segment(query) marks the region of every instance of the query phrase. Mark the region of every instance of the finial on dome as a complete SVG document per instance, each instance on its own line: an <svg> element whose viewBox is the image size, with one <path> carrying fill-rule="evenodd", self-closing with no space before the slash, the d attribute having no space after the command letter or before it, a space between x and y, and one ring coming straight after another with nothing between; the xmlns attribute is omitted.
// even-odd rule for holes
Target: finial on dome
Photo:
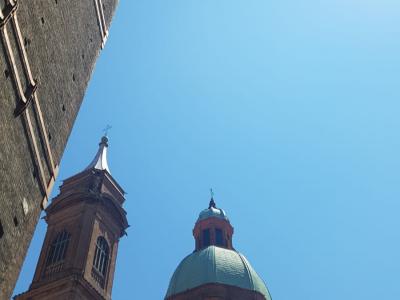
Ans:
<svg viewBox="0 0 400 300"><path fill-rule="evenodd" d="M106 135L102 137L100 142L99 145L100 146L105 145L103 146L108 147L108 140L109 140L107 136Z"/></svg>
<svg viewBox="0 0 400 300"><path fill-rule="evenodd" d="M91 163L90 163L86 169L90 169L105 170L110 173L110 168L109 170L107 159L107 155L108 141L107 132L105 132L105 134L101 139L100 143L99 144L99 148L94 158ZM111 127L109 125L106 127L110 127L110 128L107 128L107 130L111 128Z"/></svg>
<svg viewBox="0 0 400 300"><path fill-rule="evenodd" d="M216 204L213 198L214 197L214 193L212 188L210 189L211 199L209 203L209 207L208 207L209 209L214 208L216 208Z"/></svg>

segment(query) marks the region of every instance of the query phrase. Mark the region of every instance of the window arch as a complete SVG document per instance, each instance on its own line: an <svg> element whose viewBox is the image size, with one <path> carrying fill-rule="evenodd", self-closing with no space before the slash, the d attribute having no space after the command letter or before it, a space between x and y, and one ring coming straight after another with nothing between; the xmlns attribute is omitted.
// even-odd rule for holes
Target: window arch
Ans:
<svg viewBox="0 0 400 300"><path fill-rule="evenodd" d="M202 233L203 237L202 236L203 243L203 247L207 247L211 245L210 229L203 229Z"/></svg>
<svg viewBox="0 0 400 300"><path fill-rule="evenodd" d="M47 267L58 263L63 261L65 258L66 252L69 242L70 238L70 234L65 230L64 230L60 232L59 232L53 240L50 246L47 257L46 264Z"/></svg>
<svg viewBox="0 0 400 300"><path fill-rule="evenodd" d="M225 247L226 245L225 240L223 236L223 230L218 228L216 228L215 231L216 245L219 246Z"/></svg>
<svg viewBox="0 0 400 300"><path fill-rule="evenodd" d="M101 276L105 277L107 272L109 257L109 247L107 242L103 236L97 238L95 253L93 261L93 267Z"/></svg>

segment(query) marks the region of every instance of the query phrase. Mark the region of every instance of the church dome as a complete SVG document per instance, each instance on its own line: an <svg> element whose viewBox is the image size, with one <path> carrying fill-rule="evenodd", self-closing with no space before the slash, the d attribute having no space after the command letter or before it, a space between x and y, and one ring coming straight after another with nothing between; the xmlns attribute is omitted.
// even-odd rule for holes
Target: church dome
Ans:
<svg viewBox="0 0 400 300"><path fill-rule="evenodd" d="M198 221L213 217L215 217L221 219L228 220L228 218L224 210L219 208L212 207L210 206L211 207L200 212L199 216Z"/></svg>
<svg viewBox="0 0 400 300"><path fill-rule="evenodd" d="M241 288L247 290L257 292L263 295L266 300L272 300L264 282L258 275L244 256L234 250L214 246L210 246L201 250L188 255L179 265L171 278L166 298L209 283L217 283Z"/></svg>
<svg viewBox="0 0 400 300"><path fill-rule="evenodd" d="M272 299L264 282L255 271L245 257L233 248L232 239L234 230L224 210L217 208L211 189L211 198L208 208L200 212L199 217L196 222L193 231L193 236L195 240L195 251L182 260L176 269L170 281L165 298L167 300L200 299L221 299L244 300L244 299L271 300Z"/></svg>

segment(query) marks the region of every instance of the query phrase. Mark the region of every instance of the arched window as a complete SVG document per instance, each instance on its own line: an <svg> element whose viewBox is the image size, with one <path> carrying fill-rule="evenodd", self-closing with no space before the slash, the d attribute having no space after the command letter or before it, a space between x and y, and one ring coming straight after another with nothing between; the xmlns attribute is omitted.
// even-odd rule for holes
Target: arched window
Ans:
<svg viewBox="0 0 400 300"><path fill-rule="evenodd" d="M96 245L95 254L93 261L93 267L101 276L105 277L107 272L109 257L109 247L107 242L104 237L98 237Z"/></svg>
<svg viewBox="0 0 400 300"><path fill-rule="evenodd" d="M204 229L202 233L203 233L203 247L207 247L210 246L211 242L210 237L210 230L208 229Z"/></svg>
<svg viewBox="0 0 400 300"><path fill-rule="evenodd" d="M46 264L47 267L63 261L65 258L66 252L69 242L70 238L70 234L65 230L59 232L53 240L50 246L47 257Z"/></svg>
<svg viewBox="0 0 400 300"><path fill-rule="evenodd" d="M217 228L215 231L216 237L216 245L219 246L225 247L225 242L223 236L223 232L222 230Z"/></svg>

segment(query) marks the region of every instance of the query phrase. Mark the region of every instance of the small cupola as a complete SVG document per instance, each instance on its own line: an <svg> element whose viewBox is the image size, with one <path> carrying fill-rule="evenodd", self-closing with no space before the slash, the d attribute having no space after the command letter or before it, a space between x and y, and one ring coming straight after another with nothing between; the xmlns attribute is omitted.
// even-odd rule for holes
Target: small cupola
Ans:
<svg viewBox="0 0 400 300"><path fill-rule="evenodd" d="M200 212L198 219L193 230L193 234L195 239L195 251L198 251L202 249L212 245L228 249L233 249L232 242L233 229L225 212L223 209L217 208L214 198L212 193L211 198L209 203L209 207Z"/></svg>

